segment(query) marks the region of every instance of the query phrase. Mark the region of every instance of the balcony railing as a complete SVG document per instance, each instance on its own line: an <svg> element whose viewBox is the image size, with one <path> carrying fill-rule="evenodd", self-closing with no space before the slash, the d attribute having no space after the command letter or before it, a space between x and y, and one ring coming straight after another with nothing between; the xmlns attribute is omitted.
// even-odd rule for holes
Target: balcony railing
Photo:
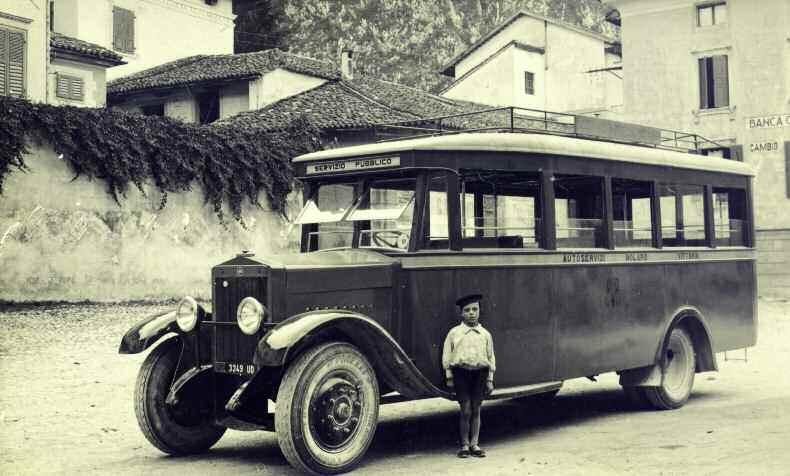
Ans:
<svg viewBox="0 0 790 476"><path fill-rule="evenodd" d="M540 133L598 140L702 154L705 149L724 148L725 146L695 134L585 116L516 107L500 107L465 113L393 123L385 123L374 125L374 130L379 141L384 141L470 132L514 132Z"/></svg>

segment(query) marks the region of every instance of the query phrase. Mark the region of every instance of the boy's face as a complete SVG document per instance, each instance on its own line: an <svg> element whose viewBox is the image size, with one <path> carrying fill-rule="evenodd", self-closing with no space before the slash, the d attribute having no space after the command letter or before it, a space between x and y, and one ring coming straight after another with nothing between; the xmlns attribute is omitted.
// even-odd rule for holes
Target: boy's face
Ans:
<svg viewBox="0 0 790 476"><path fill-rule="evenodd" d="M480 311L480 307L479 302L473 302L464 306L461 310L462 317L465 324L469 326L473 326L477 325L479 317Z"/></svg>

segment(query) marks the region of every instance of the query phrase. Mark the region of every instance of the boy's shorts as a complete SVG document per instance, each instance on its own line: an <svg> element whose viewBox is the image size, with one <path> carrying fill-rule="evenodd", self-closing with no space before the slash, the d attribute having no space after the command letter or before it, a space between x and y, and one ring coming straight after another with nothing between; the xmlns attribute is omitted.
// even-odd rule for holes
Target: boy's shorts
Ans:
<svg viewBox="0 0 790 476"><path fill-rule="evenodd" d="M457 367L451 368L456 396L457 401L482 401L486 395L486 382L488 377L489 369L485 368L484 369L470 370Z"/></svg>

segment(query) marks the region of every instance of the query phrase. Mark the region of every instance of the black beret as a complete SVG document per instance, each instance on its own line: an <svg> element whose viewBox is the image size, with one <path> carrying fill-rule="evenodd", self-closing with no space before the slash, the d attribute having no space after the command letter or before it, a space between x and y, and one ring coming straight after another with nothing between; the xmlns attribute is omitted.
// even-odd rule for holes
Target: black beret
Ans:
<svg viewBox="0 0 790 476"><path fill-rule="evenodd" d="M481 301L483 296L480 294L470 294L462 297L456 300L455 304L460 307L463 307L471 303L477 302Z"/></svg>

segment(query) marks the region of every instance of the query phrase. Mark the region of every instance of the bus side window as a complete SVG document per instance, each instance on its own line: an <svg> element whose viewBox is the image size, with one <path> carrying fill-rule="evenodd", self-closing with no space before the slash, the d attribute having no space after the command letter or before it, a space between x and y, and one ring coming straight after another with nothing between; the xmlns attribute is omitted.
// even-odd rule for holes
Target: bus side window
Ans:
<svg viewBox="0 0 790 476"><path fill-rule="evenodd" d="M603 182L601 177L596 177L573 175L556 175L554 183L555 191L555 213L557 248L587 248L604 247L605 233L603 215Z"/></svg>
<svg viewBox="0 0 790 476"><path fill-rule="evenodd" d="M652 221L651 198L651 182L612 178L613 223L615 247L652 247Z"/></svg>
<svg viewBox="0 0 790 476"><path fill-rule="evenodd" d="M661 184L659 192L660 197L662 238L663 245L667 247L692 246L705 246L704 192L702 185L670 184Z"/></svg>
<svg viewBox="0 0 790 476"><path fill-rule="evenodd" d="M746 199L745 190L737 189L719 188L713 187L713 204L715 239L716 246L746 246L746 234L747 224Z"/></svg>
<svg viewBox="0 0 790 476"><path fill-rule="evenodd" d="M473 171L466 170L464 174L461 190L462 198L462 243L465 248L538 248L538 232L541 224L539 203L540 189L540 177L537 173L520 172Z"/></svg>
<svg viewBox="0 0 790 476"><path fill-rule="evenodd" d="M443 174L441 175L432 175L428 181L428 210L424 219L427 223L425 224L428 231L427 243L427 247L431 249L447 249L449 246L448 221L447 180Z"/></svg>

